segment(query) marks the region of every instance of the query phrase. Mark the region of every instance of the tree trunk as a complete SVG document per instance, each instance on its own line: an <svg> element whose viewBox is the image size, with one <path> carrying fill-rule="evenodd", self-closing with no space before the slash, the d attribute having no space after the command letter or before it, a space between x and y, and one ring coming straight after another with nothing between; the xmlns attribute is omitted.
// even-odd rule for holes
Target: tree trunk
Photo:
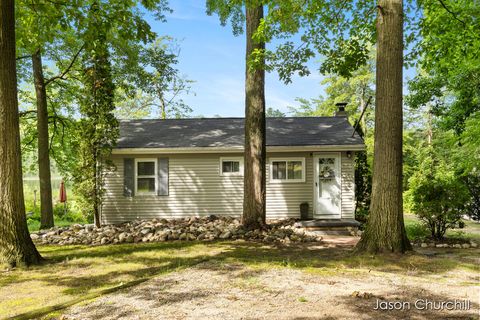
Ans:
<svg viewBox="0 0 480 320"><path fill-rule="evenodd" d="M41 218L40 229L46 229L54 226L54 222L52 200L51 173L50 169L49 146L48 119L46 88L44 79L41 55L40 48L32 56L32 62L37 104L37 121L38 143L38 161L40 185L40 196L41 202L40 206L41 214Z"/></svg>
<svg viewBox="0 0 480 320"><path fill-rule="evenodd" d="M14 0L0 0L0 164L0 262L13 266L20 264L30 265L39 263L41 257L31 239L27 227L25 212L22 175L17 92L15 34Z"/></svg>
<svg viewBox="0 0 480 320"><path fill-rule="evenodd" d="M403 39L403 7L402 0L379 0L377 23L376 102L375 116L373 182L371 207L366 229L360 241L357 246L357 250L371 252L397 252L402 253L412 248L406 235L403 219L402 176L402 132L403 128L402 95Z"/></svg>
<svg viewBox="0 0 480 320"><path fill-rule="evenodd" d="M362 90L360 101L361 108L361 112L363 115L362 119L361 120L361 124L360 124L363 130L363 134L365 138L367 136L367 132L366 117L367 117L365 108L367 107L365 98L366 87L363 87Z"/></svg>
<svg viewBox="0 0 480 320"><path fill-rule="evenodd" d="M265 167L266 157L265 134L265 97L264 93L265 71L259 68L254 69L250 68L248 63L251 53L256 49L264 49L265 43L257 43L252 39L252 35L257 29L263 16L263 6L249 7L247 4L246 9L246 69L245 126L245 150L244 173L244 197L242 223L245 227L249 229L261 227L265 224L266 198L266 176Z"/></svg>
<svg viewBox="0 0 480 320"><path fill-rule="evenodd" d="M96 156L95 157L94 162L95 160L95 167L94 172L95 176L94 191L95 195L94 196L94 223L97 228L101 228L100 209L101 200L100 197L100 190L102 182L101 177L101 167L99 166L98 159L97 151L95 151Z"/></svg>

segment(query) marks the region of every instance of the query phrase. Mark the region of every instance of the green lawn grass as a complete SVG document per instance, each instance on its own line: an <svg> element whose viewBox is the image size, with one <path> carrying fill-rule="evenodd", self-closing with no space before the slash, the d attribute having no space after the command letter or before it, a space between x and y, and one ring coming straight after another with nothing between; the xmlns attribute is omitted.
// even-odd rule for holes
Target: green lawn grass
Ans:
<svg viewBox="0 0 480 320"><path fill-rule="evenodd" d="M309 243L287 246L279 246L239 241L205 243L195 242L177 242L113 245L92 247L82 246L38 246L39 251L47 259L44 264L26 269L21 268L0 273L0 315L13 316L46 307L94 297L129 283L135 284L151 277L190 267L200 262L209 261L211 265L240 264L259 269L284 268L295 268L320 276L343 275L359 275L374 272L387 272L399 275L435 276L455 270L463 270L467 272L477 272L478 268L474 260L479 250L437 250L438 253L449 252L445 255L427 256L416 253L410 253L402 256L394 255L355 255L348 249L321 247L313 243Z"/></svg>
<svg viewBox="0 0 480 320"><path fill-rule="evenodd" d="M28 227L28 228L30 232L39 231L40 227L40 221L31 219L27 219ZM63 220L61 219L55 218L54 225L58 227L62 227L69 226L75 223L67 220Z"/></svg>
<svg viewBox="0 0 480 320"><path fill-rule="evenodd" d="M0 273L0 315L8 317L73 300L133 281L187 267L199 262L207 256L215 253L217 248L189 242L176 242L174 243L146 244L136 245L132 244L90 247L80 246L38 246L39 251L46 260L43 265L22 269L17 269Z"/></svg>

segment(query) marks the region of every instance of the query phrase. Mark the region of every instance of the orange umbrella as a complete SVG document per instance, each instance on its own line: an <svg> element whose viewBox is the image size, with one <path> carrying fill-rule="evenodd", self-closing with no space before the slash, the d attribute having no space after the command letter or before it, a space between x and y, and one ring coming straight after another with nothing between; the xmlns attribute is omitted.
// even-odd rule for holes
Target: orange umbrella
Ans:
<svg viewBox="0 0 480 320"><path fill-rule="evenodd" d="M62 179L60 186L60 188L59 199L61 203L65 203L67 201L67 197L65 185Z"/></svg>
<svg viewBox="0 0 480 320"><path fill-rule="evenodd" d="M61 203L64 203L64 214L68 213L67 212L67 197L65 185L63 180L62 179L60 186L60 188L59 199Z"/></svg>

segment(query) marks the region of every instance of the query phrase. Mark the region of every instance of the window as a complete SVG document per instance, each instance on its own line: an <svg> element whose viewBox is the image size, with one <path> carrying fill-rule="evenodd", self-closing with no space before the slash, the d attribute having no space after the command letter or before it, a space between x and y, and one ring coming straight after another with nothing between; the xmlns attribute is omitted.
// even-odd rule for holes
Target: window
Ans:
<svg viewBox="0 0 480 320"><path fill-rule="evenodd" d="M136 185L135 183L136 189L136 194L156 194L157 186L157 164L156 159L136 159L135 164L136 162Z"/></svg>
<svg viewBox="0 0 480 320"><path fill-rule="evenodd" d="M273 182L305 182L305 158L291 158L289 159L270 159L270 180Z"/></svg>
<svg viewBox="0 0 480 320"><path fill-rule="evenodd" d="M234 157L236 158L230 157L232 158L220 158L220 175L224 176L237 175L243 175L243 158L239 157Z"/></svg>

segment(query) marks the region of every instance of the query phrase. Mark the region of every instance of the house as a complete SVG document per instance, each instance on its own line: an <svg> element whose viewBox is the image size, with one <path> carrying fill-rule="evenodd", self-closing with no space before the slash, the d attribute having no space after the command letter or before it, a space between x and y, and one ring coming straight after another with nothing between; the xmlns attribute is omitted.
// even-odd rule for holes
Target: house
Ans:
<svg viewBox="0 0 480 320"><path fill-rule="evenodd" d="M238 216L242 215L243 193L243 170L244 118L203 118L202 119L128 120L120 122L120 137L111 157L116 169L106 174L105 196L101 212L102 223L106 224L123 222L136 219L171 218L211 215L225 215ZM315 219L354 219L354 153L366 149L363 140L356 134L352 137L353 130L344 112L332 117L302 117L266 118L267 169L266 200L267 218L300 217L300 204L308 203L308 215Z"/></svg>

